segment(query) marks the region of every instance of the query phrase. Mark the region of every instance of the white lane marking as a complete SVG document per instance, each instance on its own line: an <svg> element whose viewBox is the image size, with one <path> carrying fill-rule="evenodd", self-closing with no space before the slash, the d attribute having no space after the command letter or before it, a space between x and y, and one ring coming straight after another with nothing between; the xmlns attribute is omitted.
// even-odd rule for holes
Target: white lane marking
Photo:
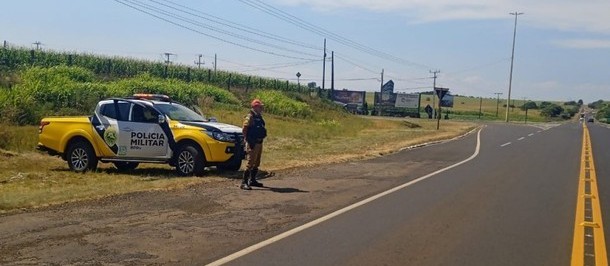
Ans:
<svg viewBox="0 0 610 266"><path fill-rule="evenodd" d="M525 139L525 137L522 137L518 139L519 141Z"/></svg>
<svg viewBox="0 0 610 266"><path fill-rule="evenodd" d="M351 210L359 207L385 196L425 180L431 177L456 167L466 163L477 157L480 151L481 137L481 128L477 134L477 144L474 153L468 158L462 161L447 167L418 178L406 183L383 192L348 206L322 217L290 230L253 245L248 247L206 265L213 266L222 265L229 262L276 242L326 221L331 219Z"/></svg>
<svg viewBox="0 0 610 266"><path fill-rule="evenodd" d="M534 135L534 133L531 133L527 135L530 136L530 137Z"/></svg>
<svg viewBox="0 0 610 266"><path fill-rule="evenodd" d="M512 142L508 142L506 143L501 145L501 147L504 147L509 145L513 143Z"/></svg>

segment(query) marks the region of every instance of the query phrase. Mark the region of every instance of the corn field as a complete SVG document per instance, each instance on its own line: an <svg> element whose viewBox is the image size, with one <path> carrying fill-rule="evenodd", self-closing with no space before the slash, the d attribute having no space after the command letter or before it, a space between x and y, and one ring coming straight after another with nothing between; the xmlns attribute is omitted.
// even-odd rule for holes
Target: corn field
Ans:
<svg viewBox="0 0 610 266"><path fill-rule="evenodd" d="M7 71L32 67L75 66L90 70L95 74L110 80L137 76L146 73L153 77L175 79L187 82L200 82L224 88L265 89L288 91L300 91L305 92L308 88L286 81L246 75L238 73L225 71L214 71L210 69L201 69L180 65L167 65L163 63L122 57L110 57L83 53L79 54L41 50L35 50L7 45L0 49L0 71Z"/></svg>

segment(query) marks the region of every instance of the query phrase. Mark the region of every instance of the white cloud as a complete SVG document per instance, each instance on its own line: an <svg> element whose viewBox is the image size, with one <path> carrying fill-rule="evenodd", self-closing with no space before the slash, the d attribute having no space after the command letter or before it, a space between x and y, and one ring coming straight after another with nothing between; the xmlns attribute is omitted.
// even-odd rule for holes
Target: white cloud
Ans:
<svg viewBox="0 0 610 266"><path fill-rule="evenodd" d="M287 5L301 5L320 10L338 10L346 8L362 9L377 12L386 12L405 13L414 22L426 22L456 20L509 19L508 13L517 10L526 14L519 19L531 26L558 30L583 31L595 33L610 34L610 16L606 15L610 8L610 0L591 0L585 1L563 0L439 0L432 1L426 0L338 0L331 1L325 0L275 0L276 3Z"/></svg>
<svg viewBox="0 0 610 266"><path fill-rule="evenodd" d="M560 47L568 48L583 49L610 49L610 40L606 39L607 40L597 39L568 39L566 40L559 40L553 41L553 45L554 44Z"/></svg>

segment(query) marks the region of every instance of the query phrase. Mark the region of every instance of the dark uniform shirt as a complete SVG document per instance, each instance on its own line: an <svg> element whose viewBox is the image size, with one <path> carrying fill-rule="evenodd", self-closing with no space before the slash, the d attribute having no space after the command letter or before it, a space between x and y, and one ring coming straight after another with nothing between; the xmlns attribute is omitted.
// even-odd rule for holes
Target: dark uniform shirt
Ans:
<svg viewBox="0 0 610 266"><path fill-rule="evenodd" d="M252 109L246 116L244 120L243 127L243 131L244 137L247 143L251 146L258 143L262 143L267 134L265 126L265 122L261 114L257 113Z"/></svg>

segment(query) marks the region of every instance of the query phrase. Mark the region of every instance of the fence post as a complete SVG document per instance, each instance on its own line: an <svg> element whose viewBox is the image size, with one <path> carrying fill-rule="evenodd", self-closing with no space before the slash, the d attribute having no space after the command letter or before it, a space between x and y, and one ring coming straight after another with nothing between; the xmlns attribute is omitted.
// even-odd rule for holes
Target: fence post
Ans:
<svg viewBox="0 0 610 266"><path fill-rule="evenodd" d="M108 59L107 62L107 73L110 77L112 68L112 63L111 59Z"/></svg>
<svg viewBox="0 0 610 266"><path fill-rule="evenodd" d="M248 79L246 89L246 94L250 88L251 84L251 76L249 76Z"/></svg>
<svg viewBox="0 0 610 266"><path fill-rule="evenodd" d="M289 82L290 81L286 80L286 91L289 91Z"/></svg>
<svg viewBox="0 0 610 266"><path fill-rule="evenodd" d="M72 66L73 62L73 56L72 54L68 54L68 66Z"/></svg>
<svg viewBox="0 0 610 266"><path fill-rule="evenodd" d="M258 88L261 89L262 89L262 77L259 77L259 83Z"/></svg>
<svg viewBox="0 0 610 266"><path fill-rule="evenodd" d="M232 74L229 74L229 76L227 84L227 88L230 92L231 86L231 82Z"/></svg>
<svg viewBox="0 0 610 266"><path fill-rule="evenodd" d="M187 82L191 82L191 69L189 66L187 69Z"/></svg>
<svg viewBox="0 0 610 266"><path fill-rule="evenodd" d="M31 50L30 51L30 61L31 65L34 65L35 61L35 50L33 49Z"/></svg>
<svg viewBox="0 0 610 266"><path fill-rule="evenodd" d="M208 83L211 82L211 69L208 69Z"/></svg>

